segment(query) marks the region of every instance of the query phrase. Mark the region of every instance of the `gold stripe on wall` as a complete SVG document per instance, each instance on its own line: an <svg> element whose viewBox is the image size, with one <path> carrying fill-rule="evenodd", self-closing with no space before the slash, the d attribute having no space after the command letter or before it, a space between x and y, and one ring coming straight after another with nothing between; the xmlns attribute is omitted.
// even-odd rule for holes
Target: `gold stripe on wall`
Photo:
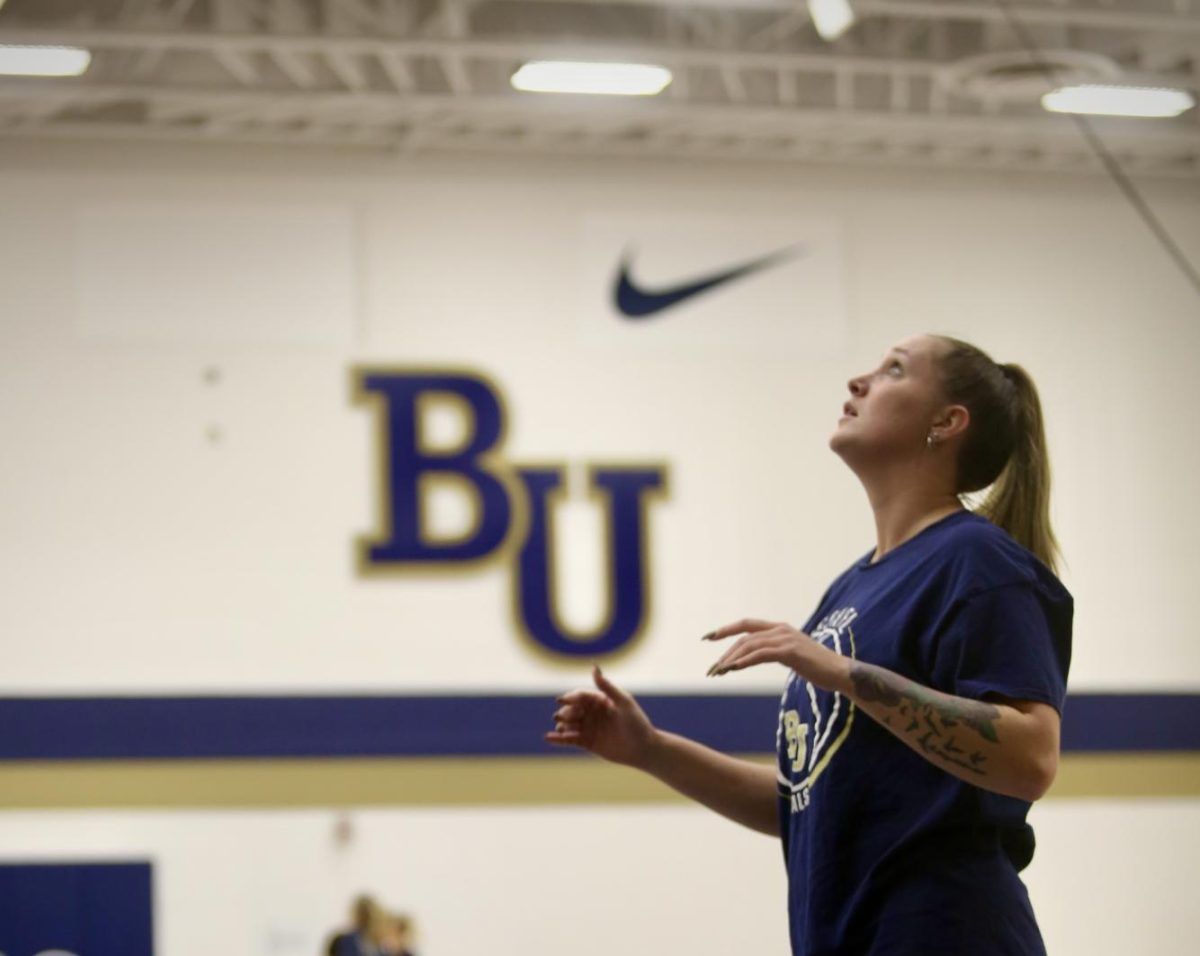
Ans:
<svg viewBox="0 0 1200 956"><path fill-rule="evenodd" d="M0 765L0 809L132 807L157 808L242 807L249 808L303 808L347 806L500 806L547 804L626 804L676 802L683 798L647 775L590 758L452 758L80 761L76 762L7 762ZM1200 752L1065 754L1048 798L1200 796ZM769 765L773 758L756 755L750 759Z"/></svg>
<svg viewBox="0 0 1200 956"><path fill-rule="evenodd" d="M1200 752L1132 752L1074 753L1061 756L1057 776L1045 798L1112 797L1179 797L1200 796Z"/></svg>

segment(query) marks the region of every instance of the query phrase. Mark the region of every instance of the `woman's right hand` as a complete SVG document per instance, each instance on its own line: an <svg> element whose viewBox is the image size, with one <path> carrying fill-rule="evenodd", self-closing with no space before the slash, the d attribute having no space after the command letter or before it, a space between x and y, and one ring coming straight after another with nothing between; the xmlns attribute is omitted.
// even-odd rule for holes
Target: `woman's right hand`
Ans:
<svg viewBox="0 0 1200 956"><path fill-rule="evenodd" d="M612 762L643 768L657 739L657 731L633 696L614 685L604 676L598 666L593 667L593 679L598 690L575 690L556 698L560 708L554 714L555 730L546 734L545 739L550 743L580 747Z"/></svg>

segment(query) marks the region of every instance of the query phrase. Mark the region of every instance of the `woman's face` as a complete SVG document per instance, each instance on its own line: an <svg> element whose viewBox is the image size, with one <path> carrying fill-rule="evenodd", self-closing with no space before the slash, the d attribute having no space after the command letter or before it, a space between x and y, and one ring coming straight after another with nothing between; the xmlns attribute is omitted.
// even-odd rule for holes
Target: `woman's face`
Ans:
<svg viewBox="0 0 1200 956"><path fill-rule="evenodd" d="M858 460L881 460L924 453L926 439L936 418L941 401L935 365L939 343L930 336L921 335L902 340L889 349L875 368L848 380L850 395L829 446L840 455Z"/></svg>

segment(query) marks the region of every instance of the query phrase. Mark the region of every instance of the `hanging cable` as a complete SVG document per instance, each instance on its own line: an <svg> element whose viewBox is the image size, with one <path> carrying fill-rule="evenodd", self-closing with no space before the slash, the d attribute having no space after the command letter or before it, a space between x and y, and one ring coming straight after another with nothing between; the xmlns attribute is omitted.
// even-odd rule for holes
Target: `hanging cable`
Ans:
<svg viewBox="0 0 1200 956"><path fill-rule="evenodd" d="M1109 175L1195 289L1200 295L1200 274L1171 236L1109 151L1086 117L1077 113L1070 113L1087 143L1100 160ZM1042 57L1040 49L1009 5L1008 0L995 0L1018 39L1025 48L1034 63L1052 85L1059 81L1053 67Z"/></svg>

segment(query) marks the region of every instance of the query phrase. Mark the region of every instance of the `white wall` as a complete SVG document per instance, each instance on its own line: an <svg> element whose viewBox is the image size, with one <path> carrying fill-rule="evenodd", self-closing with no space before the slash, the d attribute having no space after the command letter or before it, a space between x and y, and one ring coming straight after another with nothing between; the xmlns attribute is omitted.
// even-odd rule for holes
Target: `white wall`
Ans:
<svg viewBox="0 0 1200 956"><path fill-rule="evenodd" d="M107 859L122 855L155 861L156 951L171 956L220 952L229 956L311 956L333 927L343 924L349 898L366 887L387 904L416 914L422 952L431 956L485 951L501 956L570 952L582 956L615 953L787 953L783 864L777 843L691 807L596 807L465 810L361 810L351 813L354 838L344 845L335 840L336 815L318 812L0 813L0 843L9 857ZM1055 956L1114 956L1127 953L1192 954L1194 886L1200 875L1195 836L1200 827L1200 802L1193 800L1083 800L1036 804L1030 816L1040 846L1024 875L1049 952Z"/></svg>
<svg viewBox="0 0 1200 956"><path fill-rule="evenodd" d="M349 542L375 525L371 416L348 401L347 370L351 362L436 363L485 369L503 387L510 417L507 453L512 460L665 460L672 466L670 499L650 509L655 612L645 644L619 672L634 684L697 686L709 654L691 638L746 613L803 620L833 575L873 545L873 524L859 485L827 447L851 374L869 367L893 341L921 329L956 333L1030 369L1043 393L1055 474L1054 516L1069 565L1062 576L1078 602L1073 688L1194 688L1198 515L1180 490L1200 463L1200 446L1183 438L1200 386L1191 368L1199 335L1195 296L1106 180L751 167L675 169L645 165L373 160L259 152L127 151L6 144L0 155L0 364L0 440L8 451L0 485L0 574L21 584L0 608L0 631L17 635L0 682L6 691L255 687L558 686L563 676L522 651L508 624L508 575L497 570L415 585L354 579ZM677 355L583 345L577 259L587 216L618 211L770 221L824 217L842 222L847 263L847 349L731 353L718 345ZM102 231L79 225L97 210L146 207L177 212L181 232L199 207L279 207L281 217L307 205L357 223L353 262L327 256L331 302L350 274L349 298L323 331L307 324L288 342L289 299L238 342L236 327L195 328L145 315L119 328L79 286L80 272L105 262ZM1175 183L1147 191L1184 248L1200 258L1200 189ZM309 225L276 251L308 272L325 262ZM127 261L124 279L195 291L196 284ZM219 289L229 260L214 253L217 271L200 256L179 270ZM596 587L576 586L566 611L587 624L599 600ZM581 528L567 557L596 565L598 551ZM1151 628L1153 647L1130 655L1130 638ZM742 686L775 687L776 675L741 675ZM220 368L220 384L203 383L207 368Z"/></svg>
<svg viewBox="0 0 1200 956"><path fill-rule="evenodd" d="M893 341L920 330L955 333L1031 370L1044 398L1055 482L1054 515L1077 608L1071 690L1198 689L1199 513L1187 491L1200 459L1190 412L1199 402L1197 299L1107 180L919 171L354 156L346 153L0 143L0 541L2 693L560 688L580 675L531 656L512 635L504 570L419 583L355 579L349 542L373 526L371 421L348 397L347 366L358 361L480 367L504 387L513 460L668 460L672 494L650 513L655 612L643 646L612 670L632 687L699 689L712 653L696 637L743 614L803 620L832 576L873 545L873 522L859 486L826 446L851 375L870 367ZM591 951L781 952L786 942L778 848L685 808L361 812L359 842L339 855L330 846L331 817L313 813L0 813L4 854L145 853L158 861L160 944L165 954L307 952L356 890L372 885L418 913L430 953ZM589 340L578 319L580 255L588 216L719 217L739 224L820 218L841 224L845 255L844 345L824 337L816 350L698 347L675 354ZM1185 888L1195 883L1200 800L1132 802L1055 801L1034 808L1039 854L1026 876L1052 953L1187 952ZM198 252L174 281L167 265L107 258L95 210L177 209L181 230L201 210L322 209L328 232L312 232L312 215L276 243L324 305L310 310L286 295L251 312L262 326L136 313L117 323L96 295L136 282L195 290L191 275L228 276L229 251ZM594 515L578 504L566 555L567 614L584 624L597 607ZM1192 183L1147 183L1146 193L1182 246L1200 261L1200 190ZM724 690L775 690L779 676L765 670L726 680ZM257 258L238 279L257 295L274 263Z"/></svg>

